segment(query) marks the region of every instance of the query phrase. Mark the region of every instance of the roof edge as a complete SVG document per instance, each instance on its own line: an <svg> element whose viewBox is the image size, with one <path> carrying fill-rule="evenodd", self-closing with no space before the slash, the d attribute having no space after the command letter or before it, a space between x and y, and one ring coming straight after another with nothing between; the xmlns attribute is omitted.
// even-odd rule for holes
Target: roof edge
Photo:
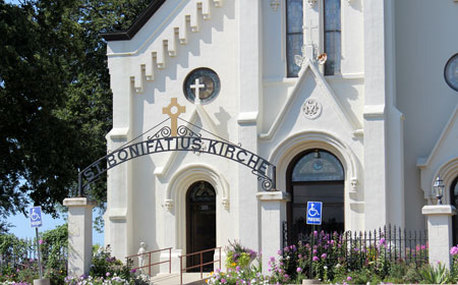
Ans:
<svg viewBox="0 0 458 285"><path fill-rule="evenodd" d="M107 41L117 41L128 40L132 39L135 35L146 23L155 13L162 5L167 0L153 0L143 12L138 16L130 27L125 31L118 31L107 33L100 34Z"/></svg>

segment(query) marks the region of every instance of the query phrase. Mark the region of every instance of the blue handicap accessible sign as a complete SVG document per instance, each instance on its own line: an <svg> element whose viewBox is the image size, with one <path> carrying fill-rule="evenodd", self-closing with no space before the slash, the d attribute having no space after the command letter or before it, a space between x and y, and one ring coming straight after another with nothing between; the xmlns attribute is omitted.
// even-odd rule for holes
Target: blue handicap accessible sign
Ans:
<svg viewBox="0 0 458 285"><path fill-rule="evenodd" d="M38 227L42 226L42 220L41 211L41 207L39 206L34 207L30 208L29 216L31 224L31 227Z"/></svg>
<svg viewBox="0 0 458 285"><path fill-rule="evenodd" d="M322 223L322 202L316 201L308 201L307 203L307 207L306 224L313 225L321 225Z"/></svg>

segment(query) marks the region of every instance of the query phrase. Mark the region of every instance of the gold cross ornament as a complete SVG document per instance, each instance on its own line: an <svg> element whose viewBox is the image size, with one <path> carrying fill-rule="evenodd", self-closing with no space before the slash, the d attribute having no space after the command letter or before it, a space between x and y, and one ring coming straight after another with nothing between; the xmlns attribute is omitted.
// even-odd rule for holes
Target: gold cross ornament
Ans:
<svg viewBox="0 0 458 285"><path fill-rule="evenodd" d="M177 98L171 98L171 102L168 106L163 108L162 110L163 114L168 114L171 119L171 136L177 136L177 133L178 123L177 123L179 115L186 112L186 107L184 106L179 105L177 101Z"/></svg>

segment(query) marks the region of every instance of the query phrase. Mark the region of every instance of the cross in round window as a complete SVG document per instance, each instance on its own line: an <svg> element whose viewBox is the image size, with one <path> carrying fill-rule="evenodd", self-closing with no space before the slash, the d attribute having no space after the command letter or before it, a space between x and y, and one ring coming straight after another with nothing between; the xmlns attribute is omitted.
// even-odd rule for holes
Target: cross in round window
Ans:
<svg viewBox="0 0 458 285"><path fill-rule="evenodd" d="M184 81L183 87L183 91L185 96L190 102L197 103L206 103L212 101L219 94L220 88L220 80L217 74L212 70L208 68L199 68L195 69L188 74Z"/></svg>

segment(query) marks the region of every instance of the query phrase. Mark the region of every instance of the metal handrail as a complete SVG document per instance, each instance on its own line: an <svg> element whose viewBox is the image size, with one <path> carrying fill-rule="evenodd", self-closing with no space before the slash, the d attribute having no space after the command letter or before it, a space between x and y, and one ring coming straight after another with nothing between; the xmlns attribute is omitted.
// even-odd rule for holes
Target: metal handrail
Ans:
<svg viewBox="0 0 458 285"><path fill-rule="evenodd" d="M172 247L168 247L168 248L159 249L138 254L132 255L126 257L126 260L128 260L132 258L141 256L148 255L148 265L141 266L133 268L135 270L144 268L148 267L148 275L151 276L151 267L157 265L159 265L165 263L169 263L169 275L171 272L171 251ZM166 251L168 250L169 252L169 259L167 260L154 263L151 263L151 255L158 252Z"/></svg>
<svg viewBox="0 0 458 285"><path fill-rule="evenodd" d="M216 263L219 262L219 268L221 268L221 247L214 247L216 248L208 249L204 250L186 254L178 256L180 257L180 284L182 285L183 283L183 272L188 271L186 270L196 268L200 267L200 272L201 280L203 277L203 266ZM200 257L200 263L197 265L190 266L183 269L183 258L191 256L195 256L193 255L199 255ZM211 251L215 251L218 250L219 252L219 259L204 263L203 262L203 253L209 252Z"/></svg>

